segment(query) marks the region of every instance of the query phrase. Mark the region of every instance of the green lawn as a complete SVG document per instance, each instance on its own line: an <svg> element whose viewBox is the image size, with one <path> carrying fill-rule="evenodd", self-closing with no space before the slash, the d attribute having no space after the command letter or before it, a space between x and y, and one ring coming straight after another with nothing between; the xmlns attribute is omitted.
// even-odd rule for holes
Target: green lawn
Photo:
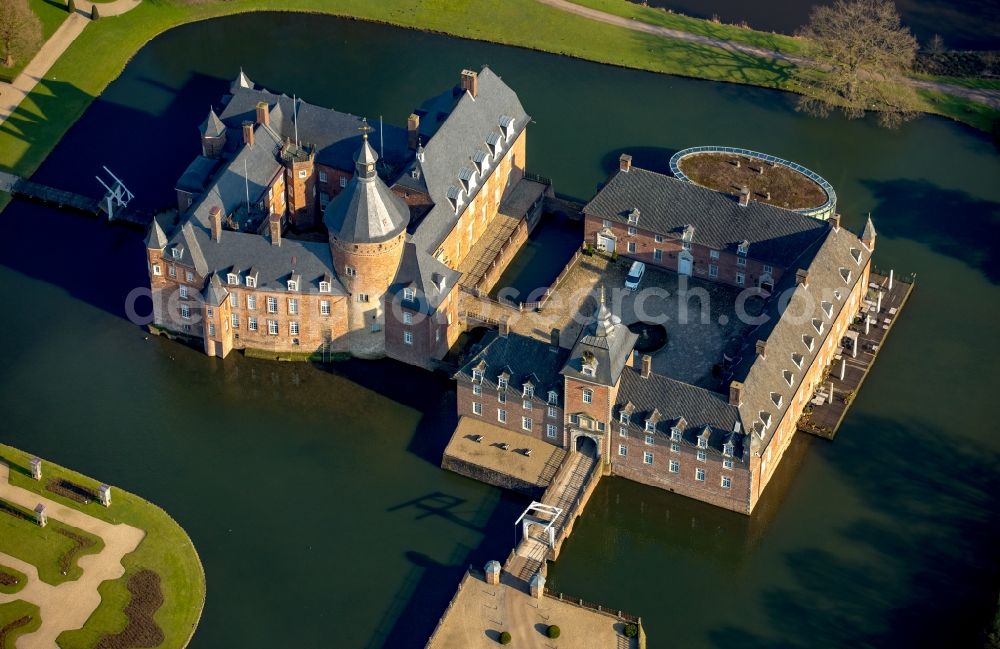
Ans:
<svg viewBox="0 0 1000 649"><path fill-rule="evenodd" d="M45 491L46 497L112 523L125 523L144 530L147 534L134 552L124 557L125 574L118 580L104 582L99 589L103 601L81 630L61 633L58 644L64 649L90 649L105 635L120 632L128 621L122 611L131 598L126 586L129 577L142 569L154 570L160 576L164 603L154 616L166 637L159 647L163 649L184 648L193 633L202 612L206 589L204 572L195 549L185 531L161 509L139 497L119 489L113 489L113 505L108 509L95 502L85 505ZM0 460L11 465L11 483L36 492L42 492L42 484L31 479L27 471L29 455L0 443ZM45 461L44 468L45 478L62 478L95 491L100 482Z"/></svg>
<svg viewBox="0 0 1000 649"><path fill-rule="evenodd" d="M974 77L959 77L938 75L920 74L915 74L914 77L918 79L933 81L974 89L1000 90L1000 79L990 79Z"/></svg>
<svg viewBox="0 0 1000 649"><path fill-rule="evenodd" d="M0 65L0 81L12 81L23 69L41 46L56 30L69 15L65 9L54 4L54 0L28 0L29 6L39 18L42 28L42 39L34 49L24 53L15 60L15 65L9 68Z"/></svg>
<svg viewBox="0 0 1000 649"><path fill-rule="evenodd" d="M26 616L32 618L27 624L9 629L0 642L0 649L15 649L15 643L18 637L37 630L41 624L38 607L23 600L18 600L4 604L0 604L0 630L5 629L10 624Z"/></svg>
<svg viewBox="0 0 1000 649"><path fill-rule="evenodd" d="M0 578L0 593L9 594L15 593L24 588L27 582L27 576L23 573L15 569L0 563L0 572L9 577L16 579L18 583L11 585L5 585Z"/></svg>
<svg viewBox="0 0 1000 649"><path fill-rule="evenodd" d="M41 581L53 585L78 579L83 574L78 564L79 557L100 552L105 545L100 538L51 518L45 528L39 527L34 521L35 513L5 500L0 500L0 551L15 557L36 567ZM82 545L68 534L85 540Z"/></svg>
<svg viewBox="0 0 1000 649"><path fill-rule="evenodd" d="M970 125L981 130L989 132L996 121L1000 119L1000 111L994 110L982 104L965 100L955 96L939 92L922 89L917 89L917 93L922 102L924 112L941 115Z"/></svg>

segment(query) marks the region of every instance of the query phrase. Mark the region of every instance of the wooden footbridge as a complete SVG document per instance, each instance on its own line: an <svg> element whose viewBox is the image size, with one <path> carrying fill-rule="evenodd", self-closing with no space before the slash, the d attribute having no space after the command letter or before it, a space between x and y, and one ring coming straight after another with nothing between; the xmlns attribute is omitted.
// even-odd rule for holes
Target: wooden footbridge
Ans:
<svg viewBox="0 0 1000 649"><path fill-rule="evenodd" d="M122 183L109 171L108 173L114 181L106 184L98 178L107 190L105 196L99 199L62 190L38 183L4 172L0 172L0 190L7 191L13 196L59 209L101 217L107 217L109 221L119 222L145 229L153 219L155 212L127 206L133 196Z"/></svg>

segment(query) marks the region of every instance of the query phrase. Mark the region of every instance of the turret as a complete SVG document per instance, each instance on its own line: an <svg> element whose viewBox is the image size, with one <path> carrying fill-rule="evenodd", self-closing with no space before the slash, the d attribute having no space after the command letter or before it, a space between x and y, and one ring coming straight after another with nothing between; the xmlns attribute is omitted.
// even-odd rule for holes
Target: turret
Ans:
<svg viewBox="0 0 1000 649"><path fill-rule="evenodd" d="M876 232L870 215L869 213L867 220L866 225L860 238L861 243L867 247L869 251L873 251L875 246Z"/></svg>
<svg viewBox="0 0 1000 649"><path fill-rule="evenodd" d="M205 157L212 158L217 158L221 155L226 143L226 130L224 124L215 112L211 107L209 114L205 121L200 128L202 144L202 153Z"/></svg>

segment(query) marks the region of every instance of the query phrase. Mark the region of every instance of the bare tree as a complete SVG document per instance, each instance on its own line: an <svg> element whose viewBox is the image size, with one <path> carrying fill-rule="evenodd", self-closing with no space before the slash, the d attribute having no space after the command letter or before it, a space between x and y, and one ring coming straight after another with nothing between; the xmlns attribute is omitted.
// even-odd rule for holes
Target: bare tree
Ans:
<svg viewBox="0 0 1000 649"><path fill-rule="evenodd" d="M37 16L31 11L26 0L1 0L0 5L0 55L4 66L9 67L13 66L15 57L29 50L41 40L41 24Z"/></svg>
<svg viewBox="0 0 1000 649"><path fill-rule="evenodd" d="M807 39L810 56L817 65L802 72L800 80L806 93L799 101L799 109L814 115L825 116L837 108L851 119L862 117L867 110L878 111L881 125L893 128L915 116L918 99L913 87L899 81L900 77L911 69L917 50L917 42L908 29L900 24L900 19L892 0L838 0L831 6L818 6L812 10L809 23L799 33Z"/></svg>

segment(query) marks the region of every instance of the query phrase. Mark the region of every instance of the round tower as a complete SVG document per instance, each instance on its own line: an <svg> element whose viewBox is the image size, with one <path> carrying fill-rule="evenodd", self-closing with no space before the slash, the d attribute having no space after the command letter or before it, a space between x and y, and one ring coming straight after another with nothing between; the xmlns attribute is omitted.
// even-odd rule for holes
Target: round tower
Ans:
<svg viewBox="0 0 1000 649"><path fill-rule="evenodd" d="M348 349L357 357L379 357L385 354L384 326L386 293L398 270L404 247L409 210L404 200L389 189L376 173L377 156L365 134L360 148L355 155L355 174L344 189L328 206L324 214L334 266L338 277L349 293Z"/></svg>

